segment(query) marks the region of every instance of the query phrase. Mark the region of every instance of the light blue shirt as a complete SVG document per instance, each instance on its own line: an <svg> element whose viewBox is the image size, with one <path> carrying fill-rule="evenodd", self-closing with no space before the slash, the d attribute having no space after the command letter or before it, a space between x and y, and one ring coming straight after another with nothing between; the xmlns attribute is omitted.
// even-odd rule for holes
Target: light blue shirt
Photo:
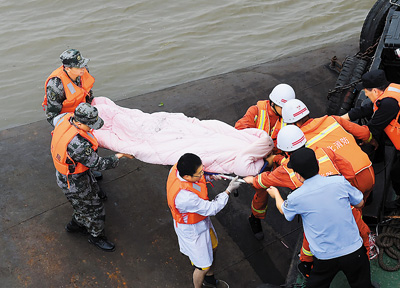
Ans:
<svg viewBox="0 0 400 288"><path fill-rule="evenodd" d="M283 212L287 220L290 221L298 214L302 217L304 232L309 243L311 252L319 259L330 259L335 258L349 254L357 250L361 247L363 242L351 210L350 204L355 205L359 204L363 198L363 194L349 183L343 176L335 176L325 177L317 175L304 181L303 185L289 195L282 205Z"/></svg>

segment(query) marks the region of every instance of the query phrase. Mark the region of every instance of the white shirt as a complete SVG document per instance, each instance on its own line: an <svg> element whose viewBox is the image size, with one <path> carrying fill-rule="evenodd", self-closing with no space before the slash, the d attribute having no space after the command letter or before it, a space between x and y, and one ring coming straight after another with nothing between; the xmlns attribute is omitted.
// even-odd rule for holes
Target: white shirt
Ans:
<svg viewBox="0 0 400 288"><path fill-rule="evenodd" d="M213 261L213 253L210 233L210 229L213 229L216 236L214 228L209 217L208 217L203 220L194 224L183 224L177 223L174 219L174 225L175 231L178 237L179 246L182 253L188 256L195 266L202 268L206 268L211 266ZM213 216L223 209L227 203L229 198L228 194L224 192L220 193L211 201L202 199L194 193L186 190L182 190L176 195L175 202L176 207L180 213L196 213L205 216ZM177 172L177 177L182 181L187 181L181 178Z"/></svg>

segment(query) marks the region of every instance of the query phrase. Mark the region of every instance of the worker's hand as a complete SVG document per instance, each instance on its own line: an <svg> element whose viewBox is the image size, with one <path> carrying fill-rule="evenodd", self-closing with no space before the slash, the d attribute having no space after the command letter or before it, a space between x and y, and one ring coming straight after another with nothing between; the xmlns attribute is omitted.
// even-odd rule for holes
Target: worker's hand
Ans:
<svg viewBox="0 0 400 288"><path fill-rule="evenodd" d="M252 184L254 180L254 176L247 176L243 178L244 181L249 184Z"/></svg>
<svg viewBox="0 0 400 288"><path fill-rule="evenodd" d="M369 144L373 146L375 151L376 150L377 150L379 146L379 144L374 138L370 138L372 139L368 142L369 141L362 141L364 142L360 143L360 146Z"/></svg>
<svg viewBox="0 0 400 288"><path fill-rule="evenodd" d="M375 138L372 138L370 142L368 143L371 144L374 148L374 150L377 150L379 146L379 144L376 140Z"/></svg>
<svg viewBox="0 0 400 288"><path fill-rule="evenodd" d="M237 181L239 177L240 176L236 176L233 180L231 180L227 188L226 189L226 190L228 193L229 194L235 190L238 189L241 183Z"/></svg>
<svg viewBox="0 0 400 288"><path fill-rule="evenodd" d="M276 195L277 192L279 195L279 191L276 187L270 186L267 190L267 191L272 198L275 199Z"/></svg>
<svg viewBox="0 0 400 288"><path fill-rule="evenodd" d="M271 153L272 154L268 155L268 157L264 159L268 162L267 168L268 167L272 167L273 163L273 162L275 155Z"/></svg>
<svg viewBox="0 0 400 288"><path fill-rule="evenodd" d="M130 159L134 159L135 157L133 155L122 153L117 153L115 154L118 159L122 158L123 157Z"/></svg>
<svg viewBox="0 0 400 288"><path fill-rule="evenodd" d="M341 116L339 116L345 120L351 121L350 120L348 113L345 114Z"/></svg>
<svg viewBox="0 0 400 288"><path fill-rule="evenodd" d="M216 174L212 174L211 176L210 174L210 179L215 180L222 180L223 179L220 175Z"/></svg>

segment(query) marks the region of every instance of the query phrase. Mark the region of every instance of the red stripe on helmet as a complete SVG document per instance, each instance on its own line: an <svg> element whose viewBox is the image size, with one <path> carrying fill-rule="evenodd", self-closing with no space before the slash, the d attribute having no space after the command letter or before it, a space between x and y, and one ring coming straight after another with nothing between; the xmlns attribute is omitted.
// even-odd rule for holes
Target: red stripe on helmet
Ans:
<svg viewBox="0 0 400 288"><path fill-rule="evenodd" d="M304 107L303 109L293 114L294 117L299 115L307 111L306 107L305 109Z"/></svg>
<svg viewBox="0 0 400 288"><path fill-rule="evenodd" d="M293 147L294 146L302 142L305 138L304 134L301 138L292 143Z"/></svg>

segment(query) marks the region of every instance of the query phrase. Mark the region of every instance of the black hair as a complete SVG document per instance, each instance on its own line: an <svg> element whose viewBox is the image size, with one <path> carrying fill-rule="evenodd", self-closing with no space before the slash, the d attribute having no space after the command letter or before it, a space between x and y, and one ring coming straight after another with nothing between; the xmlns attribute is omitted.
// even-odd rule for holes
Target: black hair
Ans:
<svg viewBox="0 0 400 288"><path fill-rule="evenodd" d="M390 84L388 81L387 83L378 87L370 88L365 88L366 90L371 91L373 90L371 89L375 89L373 88L383 91L385 91Z"/></svg>
<svg viewBox="0 0 400 288"><path fill-rule="evenodd" d="M382 91L385 91L390 84L389 82L379 87L376 88Z"/></svg>
<svg viewBox="0 0 400 288"><path fill-rule="evenodd" d="M315 167L313 167L313 169L309 171L304 171L300 172L294 171L298 173L306 180L312 177L313 177L319 173L319 166Z"/></svg>
<svg viewBox="0 0 400 288"><path fill-rule="evenodd" d="M283 153L287 153L288 156L289 154L289 156L295 152L300 149L306 148L305 144L306 145L305 143L304 145L297 149L293 151L287 151Z"/></svg>
<svg viewBox="0 0 400 288"><path fill-rule="evenodd" d="M177 165L177 169L181 177L186 176L184 175L192 176L196 173L197 169L202 165L202 162L199 156L196 155L191 153L187 153L183 155L182 155L178 161Z"/></svg>
<svg viewBox="0 0 400 288"><path fill-rule="evenodd" d="M299 174L305 179L308 179L318 174L319 170L319 163L316 157L315 153L312 149L303 147L293 152L291 156L287 167L292 169Z"/></svg>

